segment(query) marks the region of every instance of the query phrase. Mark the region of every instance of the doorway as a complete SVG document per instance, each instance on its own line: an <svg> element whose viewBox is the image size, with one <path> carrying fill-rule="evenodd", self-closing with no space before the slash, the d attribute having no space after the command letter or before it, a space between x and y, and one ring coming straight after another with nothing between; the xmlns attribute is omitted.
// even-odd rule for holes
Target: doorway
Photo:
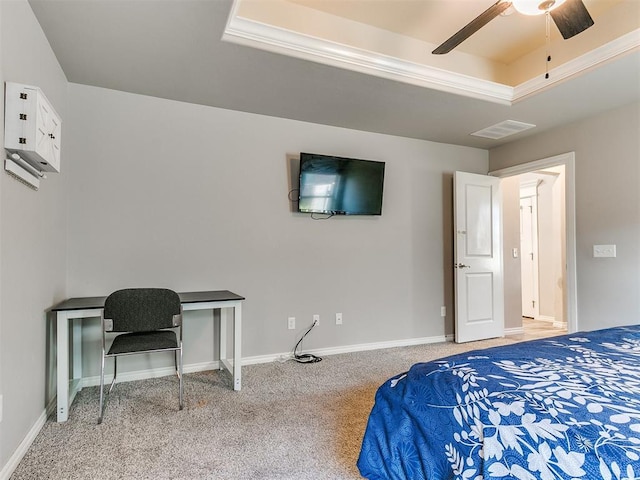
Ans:
<svg viewBox="0 0 640 480"><path fill-rule="evenodd" d="M565 169L563 164L519 175L520 222L522 314L525 334L542 330L549 330L556 334L566 333L567 324L564 315L565 288L566 282L565 273L566 257L564 216L565 192Z"/></svg>
<svg viewBox="0 0 640 480"><path fill-rule="evenodd" d="M511 330L526 333L525 326L531 330L548 329L558 330L556 334L577 331L578 325L577 313L575 255L575 221L574 152L564 154L488 173L499 178L515 177L522 182L525 199L535 197L537 215L533 215L533 204L525 201L525 206L531 206L529 221L537 220L538 238L531 241L537 248L537 266L532 266L527 278L523 280L522 275L526 270L521 263L511 274L514 278L508 279L509 272L505 268L505 284L513 285L507 295L525 298L524 288L531 288L526 293L528 301L536 302L530 310L523 309L522 302L512 302L511 312L506 312L505 325ZM512 245L505 245L505 251L510 252L512 262L518 256L522 262L533 253L536 260L536 252L522 249L519 239ZM520 216L516 213L509 218L505 214L505 230L508 222L518 222L515 228L519 229ZM534 281L534 272L537 272L537 290ZM513 202L521 201L517 192Z"/></svg>

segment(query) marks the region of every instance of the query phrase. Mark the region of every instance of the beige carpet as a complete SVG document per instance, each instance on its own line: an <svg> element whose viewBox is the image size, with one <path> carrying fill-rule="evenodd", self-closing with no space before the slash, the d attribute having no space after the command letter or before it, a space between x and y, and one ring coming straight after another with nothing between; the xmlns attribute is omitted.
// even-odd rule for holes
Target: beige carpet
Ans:
<svg viewBox="0 0 640 480"><path fill-rule="evenodd" d="M97 425L98 387L86 388L79 393L71 409L68 423L58 424L49 419L10 479L65 479L129 479L304 480L359 479L356 462L365 426L378 386L391 376L406 371L413 364L472 349L514 343L514 339L504 338L461 345L446 343L328 356L318 364L276 363L243 367L243 389L239 393L230 390L230 380L226 374L216 371L185 375L185 410L178 411L177 378L169 377L117 384L108 404L103 425Z"/></svg>

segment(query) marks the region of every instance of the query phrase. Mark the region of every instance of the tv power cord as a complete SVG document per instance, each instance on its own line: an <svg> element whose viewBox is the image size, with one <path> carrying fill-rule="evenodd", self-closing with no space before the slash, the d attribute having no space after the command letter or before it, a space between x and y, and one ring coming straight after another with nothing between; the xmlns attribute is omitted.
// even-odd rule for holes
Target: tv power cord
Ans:
<svg viewBox="0 0 640 480"><path fill-rule="evenodd" d="M297 351L304 338L305 338L317 324L316 319L314 321L307 331L303 334L299 341L296 344L293 350L293 360L299 363L315 363L319 362L323 359L315 355L309 353L303 354L298 354Z"/></svg>

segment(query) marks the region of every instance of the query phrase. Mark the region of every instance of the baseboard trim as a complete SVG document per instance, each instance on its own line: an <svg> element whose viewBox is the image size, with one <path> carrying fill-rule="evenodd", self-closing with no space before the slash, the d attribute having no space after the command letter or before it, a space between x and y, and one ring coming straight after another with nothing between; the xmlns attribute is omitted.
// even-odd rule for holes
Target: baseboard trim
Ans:
<svg viewBox="0 0 640 480"><path fill-rule="evenodd" d="M41 414L9 460L0 471L0 480L9 480L9 479L29 449L31 445L46 422L47 416L47 408Z"/></svg>
<svg viewBox="0 0 640 480"><path fill-rule="evenodd" d="M566 321L556 320L556 318L552 316L541 315L535 318L538 320L546 322L551 323L553 328L560 329L567 329L567 323Z"/></svg>
<svg viewBox="0 0 640 480"><path fill-rule="evenodd" d="M46 408L46 413L47 417L55 412L56 412L57 406L57 397L55 394L54 396L50 401Z"/></svg>
<svg viewBox="0 0 640 480"><path fill-rule="evenodd" d="M514 327L512 328L505 328L504 331L504 335L507 336L513 335L524 334L525 332L524 327Z"/></svg>
<svg viewBox="0 0 640 480"><path fill-rule="evenodd" d="M175 367L166 367L142 370L126 372L122 372L118 374L118 382L126 382L175 375ZM188 374L198 372L219 369L219 361L208 362L189 364L183 366L183 372ZM90 377L83 377L81 384L82 388L92 386L100 385L100 376L92 376ZM105 384L109 384L113 377L110 375L105 378Z"/></svg>
<svg viewBox="0 0 640 480"><path fill-rule="evenodd" d="M454 335L441 335L443 336L426 337L380 342L361 344L355 344L337 347L333 347L317 349L305 350L305 353L310 353L319 356L327 356L373 350L401 347L411 346L452 341ZM276 361L280 361L284 358L291 358L291 352L282 352L280 353L260 356L246 357L242 359L242 365L250 365L268 363Z"/></svg>
<svg viewBox="0 0 640 480"><path fill-rule="evenodd" d="M441 335L443 336L425 337L410 339L405 339L393 341L378 342L362 344L349 345L341 347L335 347L315 350L310 353L328 356L340 354L383 349L421 345L446 342L451 340L453 336Z"/></svg>

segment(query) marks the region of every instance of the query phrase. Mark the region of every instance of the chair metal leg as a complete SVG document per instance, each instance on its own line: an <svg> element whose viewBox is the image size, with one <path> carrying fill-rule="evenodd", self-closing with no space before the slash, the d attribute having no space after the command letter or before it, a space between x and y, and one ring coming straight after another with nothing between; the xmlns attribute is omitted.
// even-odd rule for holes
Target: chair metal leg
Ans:
<svg viewBox="0 0 640 480"><path fill-rule="evenodd" d="M111 392L114 386L116 380L117 374L117 356L114 356L114 375L112 381L110 385L109 392L107 393L111 394Z"/></svg>
<svg viewBox="0 0 640 480"><path fill-rule="evenodd" d="M178 372L179 380L179 409L182 410L183 408L183 364L182 347L180 347L179 352L179 374Z"/></svg>
<svg viewBox="0 0 640 480"><path fill-rule="evenodd" d="M98 420L98 424L101 424L103 419L104 397L104 378L105 358L102 354L101 366L100 385L100 399L99 408L100 408Z"/></svg>

